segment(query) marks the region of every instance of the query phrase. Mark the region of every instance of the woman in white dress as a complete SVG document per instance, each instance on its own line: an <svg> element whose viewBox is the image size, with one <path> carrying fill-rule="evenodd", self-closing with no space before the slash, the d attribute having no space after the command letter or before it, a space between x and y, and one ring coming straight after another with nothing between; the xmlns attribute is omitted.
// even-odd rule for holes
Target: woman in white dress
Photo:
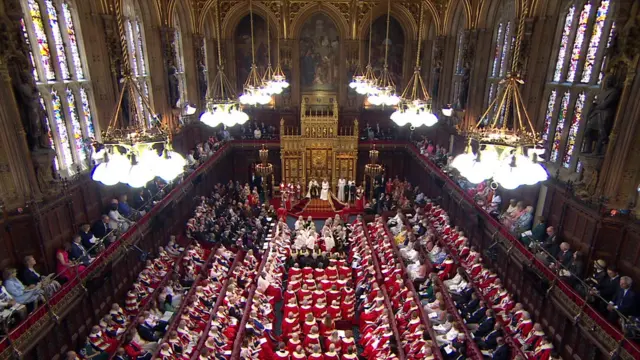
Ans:
<svg viewBox="0 0 640 360"><path fill-rule="evenodd" d="M328 218L326 221L321 233L322 236L325 244L325 248L327 252L330 252L335 246L335 239L333 238L333 234L332 219Z"/></svg>
<svg viewBox="0 0 640 360"><path fill-rule="evenodd" d="M346 199L345 195L344 188L346 184L346 179L342 178L341 177L338 181L338 190L337 192L339 201L344 203Z"/></svg>
<svg viewBox="0 0 640 360"><path fill-rule="evenodd" d="M327 201L329 200L329 184L327 180L323 180L322 185L320 196L321 201L322 200Z"/></svg>

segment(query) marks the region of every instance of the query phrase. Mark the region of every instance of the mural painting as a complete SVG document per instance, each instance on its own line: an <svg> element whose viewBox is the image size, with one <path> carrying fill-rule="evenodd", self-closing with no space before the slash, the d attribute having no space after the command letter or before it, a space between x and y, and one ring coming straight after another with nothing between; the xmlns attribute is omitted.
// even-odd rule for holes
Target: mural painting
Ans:
<svg viewBox="0 0 640 360"><path fill-rule="evenodd" d="M236 73L237 83L237 90L242 91L245 82L247 78L252 64L251 43L251 27L250 16L246 15L238 24L235 36L235 48L237 69ZM254 37L255 59L260 74L263 74L268 64L268 52L266 20L254 13L253 15L254 27ZM275 40L272 31L272 52L275 57ZM276 59L272 57L272 63Z"/></svg>
<svg viewBox="0 0 640 360"><path fill-rule="evenodd" d="M334 23L327 15L321 14L317 14L310 17L304 25L301 31L299 39L299 44L301 87L303 91L336 91L339 79L340 40L338 31Z"/></svg>
<svg viewBox="0 0 640 360"><path fill-rule="evenodd" d="M402 84L401 83L403 71L403 61L405 37L401 24L395 18L391 17L389 24L389 39L385 41L387 17L386 14L375 19L372 25L372 33L371 40L372 44L371 49L372 54L371 59L372 66L376 75L379 76L384 66L385 54L385 48L389 46L388 55L388 64L390 73L398 91L402 91ZM369 44L369 37L367 32L365 39L365 59L368 59Z"/></svg>

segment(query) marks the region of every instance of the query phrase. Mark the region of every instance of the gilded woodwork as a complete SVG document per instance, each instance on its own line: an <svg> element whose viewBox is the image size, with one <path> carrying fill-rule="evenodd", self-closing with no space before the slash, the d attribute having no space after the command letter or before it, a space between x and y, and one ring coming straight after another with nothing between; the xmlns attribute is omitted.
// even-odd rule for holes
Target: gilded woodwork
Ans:
<svg viewBox="0 0 640 360"><path fill-rule="evenodd" d="M300 106L300 127L293 129L285 127L285 121L281 119L281 139L282 181L286 183L300 183L305 189L309 180L314 178L320 182L325 177L334 188L340 176L344 176L348 179L355 179L356 173L358 134L358 123L356 119L352 127L342 128L338 127L339 111L336 93L312 93L303 95L303 100Z"/></svg>

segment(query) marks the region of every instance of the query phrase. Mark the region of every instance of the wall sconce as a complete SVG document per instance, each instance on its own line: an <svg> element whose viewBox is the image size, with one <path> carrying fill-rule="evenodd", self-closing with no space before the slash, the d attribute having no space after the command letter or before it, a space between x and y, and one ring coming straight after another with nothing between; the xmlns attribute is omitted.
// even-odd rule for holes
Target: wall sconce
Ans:
<svg viewBox="0 0 640 360"><path fill-rule="evenodd" d="M451 117L453 113L453 109L451 105L452 104L448 104L442 108L441 111L443 115L447 117Z"/></svg>

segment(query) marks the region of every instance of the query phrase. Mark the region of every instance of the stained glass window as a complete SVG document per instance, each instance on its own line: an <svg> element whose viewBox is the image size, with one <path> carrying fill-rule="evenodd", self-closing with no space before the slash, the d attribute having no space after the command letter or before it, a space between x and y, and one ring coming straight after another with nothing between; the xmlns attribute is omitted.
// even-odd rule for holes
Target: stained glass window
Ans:
<svg viewBox="0 0 640 360"><path fill-rule="evenodd" d="M561 80L561 77L564 66L564 62L568 46L569 46L569 38L572 28L572 24L575 11L575 6L572 6L569 10L565 18L560 47L556 63L555 71L553 80L557 82Z"/></svg>
<svg viewBox="0 0 640 360"><path fill-rule="evenodd" d="M461 31L458 35L458 40L456 50L456 74L461 74L463 66L462 61L463 56L462 55L463 51L462 51L464 40L464 33L465 32Z"/></svg>
<svg viewBox="0 0 640 360"><path fill-rule="evenodd" d="M39 81L39 76L36 68L32 50L27 31L24 21L24 19L20 19L21 27L24 39L26 44L28 48L28 52L31 65L33 70L33 74L35 81Z"/></svg>
<svg viewBox="0 0 640 360"><path fill-rule="evenodd" d="M56 76L51 61L51 55L48 40L44 28L42 17L39 6L35 0L28 0L28 6L29 12L37 41L40 57L45 73L47 80L55 80Z"/></svg>
<svg viewBox="0 0 640 360"><path fill-rule="evenodd" d="M559 165L563 169L579 171L579 162L574 159L581 140L579 136L581 127L586 123L585 104L586 99L592 99L601 92L600 83L606 60L605 51L610 44L613 25L610 15L615 11L616 2L609 0L571 0L561 17L556 38L558 49L557 59L550 66L545 93L550 94L549 102L545 103L542 136L547 142L550 151L549 166ZM569 102L569 94L576 98Z"/></svg>
<svg viewBox="0 0 640 360"><path fill-rule="evenodd" d="M76 75L78 79L84 79L84 72L82 66L76 37L76 33L72 15L71 10L67 2L66 1L62 3L62 7L66 25L69 42L69 46L71 54Z"/></svg>
<svg viewBox="0 0 640 360"><path fill-rule="evenodd" d="M598 79L597 84L600 84L604 76L606 63L607 58L605 53L603 57L601 64L601 68L600 70ZM612 39L615 29L615 22L612 22L606 46L606 48L609 48L611 44Z"/></svg>
<svg viewBox="0 0 640 360"><path fill-rule="evenodd" d="M89 99L87 93L85 89L81 87L80 89L80 93L83 111L85 127L86 127L88 136L91 138L95 139L95 132Z"/></svg>
<svg viewBox="0 0 640 360"><path fill-rule="evenodd" d="M579 21L573 46L572 55L571 55L569 68L567 76L567 82L573 82L577 71L578 62L579 62L581 55L582 46L587 28L587 24L589 20L589 16L591 9L591 3L586 3L579 17Z"/></svg>
<svg viewBox="0 0 640 360"><path fill-rule="evenodd" d="M505 70L508 66L507 62L509 57L508 54L510 50L510 41L511 37L510 33L511 27L511 22L507 22L505 31L505 35L503 41L503 45L501 53L500 66L500 75L501 77L505 75Z"/></svg>
<svg viewBox="0 0 640 360"><path fill-rule="evenodd" d="M542 139L546 141L549 137L549 133L551 129L551 125L553 118L553 114L555 106L557 93L554 89L549 96L549 100L547 104L547 110L545 116L544 124L544 128L542 134Z"/></svg>
<svg viewBox="0 0 640 360"><path fill-rule="evenodd" d="M80 36L81 30L78 23L74 22L75 12L74 6L75 2L67 0L20 0L23 12L22 30L25 36L25 43L33 55L33 64L36 70L36 87L42 95L40 99L44 112L47 133L53 149L56 153L55 167L65 176L73 175L78 168L86 169L85 137L99 137L94 126L94 118L90 107L91 101L91 84L87 78L86 66L83 62L83 51Z"/></svg>
<svg viewBox="0 0 640 360"><path fill-rule="evenodd" d="M60 68L62 78L66 80L70 79L70 75L65 48L60 29L60 25L58 21L58 15L57 10L53 4L53 0L45 0L48 15L49 23L53 37L56 48L57 58Z"/></svg>
<svg viewBox="0 0 640 360"><path fill-rule="evenodd" d="M582 171L583 165L582 161L578 160L576 168L576 172L579 173L583 172Z"/></svg>
<svg viewBox="0 0 640 360"><path fill-rule="evenodd" d="M139 55L140 53L139 59L142 75L147 75L145 60L144 51L144 47L143 43L142 34L139 21L136 20L135 25L136 23L137 44L137 48Z"/></svg>
<svg viewBox="0 0 640 360"><path fill-rule="evenodd" d="M51 149L55 152L56 148L55 143L51 129L50 121L46 110L46 105L42 96L40 96L40 103L44 112L44 117L43 122L45 126L45 130L46 130L50 146ZM53 160L56 169L59 169L58 156L56 155Z"/></svg>
<svg viewBox="0 0 640 360"><path fill-rule="evenodd" d="M135 42L135 37L133 32L133 28L132 24L129 19L127 22L127 32L130 61L134 76L137 76L139 73L136 49Z"/></svg>
<svg viewBox="0 0 640 360"><path fill-rule="evenodd" d="M86 159L86 155L84 151L84 146L82 130L79 119L78 113L76 107L75 97L71 89L67 88L66 92L67 98L67 103L69 110L74 142L78 156L80 161L84 161Z"/></svg>
<svg viewBox="0 0 640 360"><path fill-rule="evenodd" d="M564 95L561 101L559 113L557 122L554 134L554 139L552 145L550 161L557 162L559 157L561 143L562 141L563 131L565 124L570 96L569 90Z"/></svg>
<svg viewBox="0 0 640 360"><path fill-rule="evenodd" d="M501 48L501 43L503 39L503 25L501 22L498 26L498 28L496 46L493 63L492 70L492 76L495 77L498 75L498 62L500 58Z"/></svg>
<svg viewBox="0 0 640 360"><path fill-rule="evenodd" d="M563 158L563 165L565 168L569 168L576 143L577 136L581 122L585 99L585 93L581 93L578 97L575 104L574 109L573 116L567 139L567 141Z"/></svg>
<svg viewBox="0 0 640 360"><path fill-rule="evenodd" d="M66 124L60 99L56 90L51 91L51 96L53 111L53 116L59 138L62 154L62 161L65 167L70 167L73 163L73 159L71 149L69 142L69 136L67 131Z"/></svg>

